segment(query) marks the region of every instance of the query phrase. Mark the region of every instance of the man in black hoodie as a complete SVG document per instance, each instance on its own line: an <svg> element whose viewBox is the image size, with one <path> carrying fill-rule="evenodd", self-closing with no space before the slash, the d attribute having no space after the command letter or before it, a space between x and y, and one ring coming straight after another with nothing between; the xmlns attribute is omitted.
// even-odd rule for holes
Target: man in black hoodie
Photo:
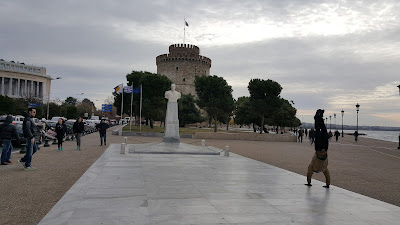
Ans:
<svg viewBox="0 0 400 225"><path fill-rule="evenodd" d="M11 124L13 120L12 116L7 116L5 121L4 123L0 125L0 140L2 141L3 147L1 157L1 165L8 165L8 163L11 163L10 159L12 150L13 148L11 141L11 140L14 136L19 142L20 139L16 129L16 127Z"/></svg>
<svg viewBox="0 0 400 225"><path fill-rule="evenodd" d="M103 145L103 139L104 141L104 145L106 145L106 131L109 127L109 126L106 122L105 124L105 119L101 119L101 122L100 123L96 125L97 130L98 130L100 135L101 143L100 145Z"/></svg>
<svg viewBox="0 0 400 225"><path fill-rule="evenodd" d="M25 119L24 117L23 126L23 132L24 136L26 139L26 147L27 151L25 156L18 161L24 166L24 170L33 170L36 168L31 167L31 163L33 154L37 151L37 146L34 138L37 131L37 128L31 117L34 117L36 114L36 109L32 108L28 108L28 113L24 113Z"/></svg>

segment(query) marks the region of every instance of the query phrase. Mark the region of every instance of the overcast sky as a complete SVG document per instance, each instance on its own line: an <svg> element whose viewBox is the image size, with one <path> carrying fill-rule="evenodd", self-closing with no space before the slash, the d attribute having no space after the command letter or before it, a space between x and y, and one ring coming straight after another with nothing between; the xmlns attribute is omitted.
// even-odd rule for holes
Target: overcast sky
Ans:
<svg viewBox="0 0 400 225"><path fill-rule="evenodd" d="M356 103L360 103L359 125L400 126L400 101L399 90L396 86L400 84L400 0L329 1L317 0L265 0L255 1L202 0L196 1L170 0L137 1L129 0L67 0L1 0L0 5L0 58L46 67L50 76L63 78L52 82L51 99L64 99L69 96L92 99L99 107L118 84L126 81L125 76L133 70L156 72L155 56L168 53L168 45L183 42L184 16L189 25L186 29L186 43L199 46L203 55L212 59L211 74L221 76L233 87L233 97L248 96L247 85L251 78L273 79L283 86L282 97L295 102L298 118L310 123L317 108L324 108L327 116L337 114L337 124L341 123L340 110L345 110L344 123L356 125ZM76 94L84 92L82 96Z"/></svg>

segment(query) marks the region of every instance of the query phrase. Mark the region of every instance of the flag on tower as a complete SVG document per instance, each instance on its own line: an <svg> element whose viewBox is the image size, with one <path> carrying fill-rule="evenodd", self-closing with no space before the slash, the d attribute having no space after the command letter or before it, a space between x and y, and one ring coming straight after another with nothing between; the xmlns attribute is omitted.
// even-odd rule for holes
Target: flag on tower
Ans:
<svg viewBox="0 0 400 225"><path fill-rule="evenodd" d="M186 22L186 21L185 19L185 25L188 26L190 25Z"/></svg>

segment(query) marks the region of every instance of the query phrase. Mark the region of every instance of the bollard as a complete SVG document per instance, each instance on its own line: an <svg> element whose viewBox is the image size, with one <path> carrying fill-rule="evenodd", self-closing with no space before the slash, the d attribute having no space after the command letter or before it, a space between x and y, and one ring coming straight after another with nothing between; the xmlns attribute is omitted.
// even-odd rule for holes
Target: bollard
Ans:
<svg viewBox="0 0 400 225"><path fill-rule="evenodd" d="M44 148L45 147L49 147L50 145L49 146L49 141L47 137L45 140Z"/></svg>
<svg viewBox="0 0 400 225"><path fill-rule="evenodd" d="M202 142L202 147L206 147L205 140L203 138L201 142Z"/></svg>
<svg viewBox="0 0 400 225"><path fill-rule="evenodd" d="M127 137L124 137L124 143L127 143Z"/></svg>
<svg viewBox="0 0 400 225"><path fill-rule="evenodd" d="M225 146L224 152L224 156L228 157L229 155L229 146Z"/></svg>
<svg viewBox="0 0 400 225"><path fill-rule="evenodd" d="M121 143L121 149L120 154L125 154L125 148L126 144L125 143Z"/></svg>

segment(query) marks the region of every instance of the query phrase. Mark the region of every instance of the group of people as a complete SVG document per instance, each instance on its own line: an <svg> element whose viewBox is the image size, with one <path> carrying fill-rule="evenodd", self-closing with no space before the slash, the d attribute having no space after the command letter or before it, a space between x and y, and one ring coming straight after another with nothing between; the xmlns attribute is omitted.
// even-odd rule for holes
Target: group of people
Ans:
<svg viewBox="0 0 400 225"><path fill-rule="evenodd" d="M22 128L23 130L23 135L26 140L26 153L24 157L18 160L24 168L24 170L32 170L36 168L31 167L32 156L35 154L38 148L36 143L35 136L39 131L36 125L32 119L36 114L36 109L32 108L28 108L28 112L24 112L24 119ZM13 117L11 116L7 116L5 122L0 125L0 139L2 142L3 147L1 155L1 165L7 165L13 163L10 161L13 148L11 140L15 138L19 141L20 139L15 126L12 125ZM57 151L63 151L63 140L67 133L67 128L63 119L59 118L57 123L55 127L56 136L58 145ZM73 125L73 132L76 138L77 150L81 150L81 137L85 130L84 125L83 118L79 117ZM100 145L106 145L106 132L109 126L102 118L100 123L96 125L96 129L99 131L100 137Z"/></svg>

